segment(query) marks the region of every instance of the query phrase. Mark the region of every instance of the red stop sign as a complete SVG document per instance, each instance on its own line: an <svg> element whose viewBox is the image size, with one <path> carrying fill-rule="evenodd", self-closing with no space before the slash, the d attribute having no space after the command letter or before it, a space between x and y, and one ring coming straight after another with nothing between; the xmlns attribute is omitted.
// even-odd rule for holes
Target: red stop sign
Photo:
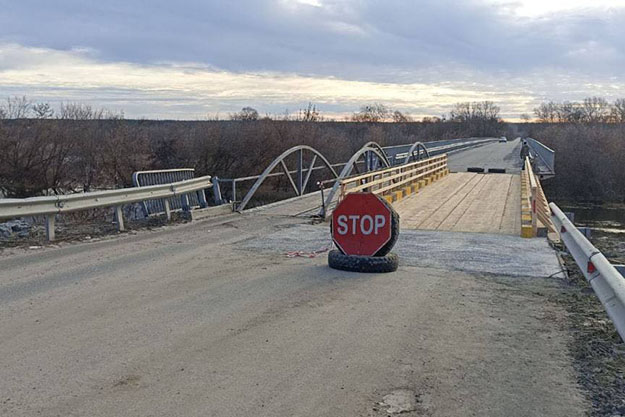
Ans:
<svg viewBox="0 0 625 417"><path fill-rule="evenodd" d="M392 212L382 201L379 197L371 193L350 193L339 203L332 215L332 235L335 243L346 255L357 255L372 256L391 239L391 230Z"/></svg>

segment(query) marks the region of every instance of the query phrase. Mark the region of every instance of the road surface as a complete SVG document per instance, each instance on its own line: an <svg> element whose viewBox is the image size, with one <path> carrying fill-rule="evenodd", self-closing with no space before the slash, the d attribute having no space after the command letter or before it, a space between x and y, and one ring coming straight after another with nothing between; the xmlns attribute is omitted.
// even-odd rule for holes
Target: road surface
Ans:
<svg viewBox="0 0 625 417"><path fill-rule="evenodd" d="M448 165L451 172L465 172L467 168L476 167L484 168L487 170L490 168L505 168L507 173L519 173L522 167L522 161L520 158L521 141L517 138L506 143L495 142L482 146L468 149L449 154Z"/></svg>
<svg viewBox="0 0 625 417"><path fill-rule="evenodd" d="M287 256L287 252L322 250L329 242L328 224L311 225L307 219L249 213L146 231L93 242L65 244L38 249L11 249L0 253L0 416L387 416L392 398L403 395L409 411L401 415L454 416L582 416L588 409L567 349L566 311L549 296L559 290L558 280L546 277L560 270L554 254L544 240L464 233L404 231L396 248L401 258L400 271L390 274L356 274L328 269L324 251L316 257Z"/></svg>

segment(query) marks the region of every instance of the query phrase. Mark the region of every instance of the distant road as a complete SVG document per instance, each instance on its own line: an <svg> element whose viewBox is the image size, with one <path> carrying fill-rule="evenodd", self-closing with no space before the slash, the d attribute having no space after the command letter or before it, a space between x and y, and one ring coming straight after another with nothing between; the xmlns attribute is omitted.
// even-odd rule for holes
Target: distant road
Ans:
<svg viewBox="0 0 625 417"><path fill-rule="evenodd" d="M522 166L522 162L519 156L520 154L521 142L518 138L505 143L501 143L497 142L475 148L471 148L450 154L448 163L450 171L455 172L465 172L469 167L496 168L505 168L508 173L519 173Z"/></svg>

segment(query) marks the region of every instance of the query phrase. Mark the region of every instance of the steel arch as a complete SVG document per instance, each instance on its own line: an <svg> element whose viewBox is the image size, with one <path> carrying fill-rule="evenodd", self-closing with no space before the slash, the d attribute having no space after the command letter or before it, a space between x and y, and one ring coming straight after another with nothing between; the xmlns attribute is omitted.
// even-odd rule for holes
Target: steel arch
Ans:
<svg viewBox="0 0 625 417"><path fill-rule="evenodd" d="M324 204L320 213L321 217L325 217L325 210L332 201L340 185L340 180L351 175L352 171L355 167L358 160L361 156L365 155L365 158L372 154L377 155L387 168L391 166L384 152L381 147L373 142L369 142L378 146L372 147L365 146L358 150L349 160L344 166L342 170L325 200Z"/></svg>
<svg viewBox="0 0 625 417"><path fill-rule="evenodd" d="M419 160L420 158L420 150L422 150L425 156L428 157L430 156L428 151L424 144L421 142L415 142L410 148L406 157L403 163L406 164L410 162L412 161L410 160ZM416 159L414 153L416 149Z"/></svg>
<svg viewBox="0 0 625 417"><path fill-rule="evenodd" d="M238 213L242 211L258 189L273 170L280 164L286 176L297 195L302 195L311 176L317 157L320 158L324 165L331 171L335 178L338 178L338 175L328 160L317 150L307 145L298 145L287 150L277 157L272 162L263 172L258 178L246 195L237 209ZM285 163L284 159L295 152L299 152L298 165L298 181L296 185ZM313 158L307 171L305 179L303 177L302 151L308 151L313 153Z"/></svg>
<svg viewBox="0 0 625 417"><path fill-rule="evenodd" d="M382 147L382 146L377 143L378 142L371 141L364 144L361 148L361 149L366 148L373 148L378 150L379 152L378 156L379 155L381 154L382 159L385 163L386 167L391 166L391 164L386 153Z"/></svg>

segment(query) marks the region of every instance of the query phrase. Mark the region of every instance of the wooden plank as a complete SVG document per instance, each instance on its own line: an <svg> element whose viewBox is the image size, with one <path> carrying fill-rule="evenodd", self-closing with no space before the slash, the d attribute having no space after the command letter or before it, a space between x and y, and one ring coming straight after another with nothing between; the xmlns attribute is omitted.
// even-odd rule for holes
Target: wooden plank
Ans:
<svg viewBox="0 0 625 417"><path fill-rule="evenodd" d="M431 208L431 212L423 216L417 226L419 229L434 230L439 229L440 226L456 207L466 196L469 191L480 181L481 177L477 174L472 173L467 175L461 175L463 181L458 183L456 187L446 186L446 193L438 195L436 200L432 201Z"/></svg>
<svg viewBox="0 0 625 417"><path fill-rule="evenodd" d="M465 197L456 206L443 222L439 226L438 230L449 230L447 231L457 230L455 227L458 222L462 219L466 212L473 203L476 197L487 184L489 175L480 174L476 174L479 180L474 186L467 190Z"/></svg>
<svg viewBox="0 0 625 417"><path fill-rule="evenodd" d="M510 182L511 175L507 174L494 174L486 176L486 183L479 193L472 193L473 198L470 205L460 220L454 226L453 230L460 231L486 233L500 233L500 225L506 203Z"/></svg>
<svg viewBox="0 0 625 417"><path fill-rule="evenodd" d="M516 175L511 178L510 188L508 194L504 211L500 224L500 232L506 234L519 234L521 230L521 215L520 211L521 207L521 181L520 176Z"/></svg>
<svg viewBox="0 0 625 417"><path fill-rule="evenodd" d="M422 228L422 223L432 216L448 200L450 195L454 194L465 187L468 181L475 180L477 174L471 173L461 173L457 174L452 174L435 184L427 186L421 189L418 194L407 199L403 202L395 205L396 209L400 215L402 227L413 228Z"/></svg>

